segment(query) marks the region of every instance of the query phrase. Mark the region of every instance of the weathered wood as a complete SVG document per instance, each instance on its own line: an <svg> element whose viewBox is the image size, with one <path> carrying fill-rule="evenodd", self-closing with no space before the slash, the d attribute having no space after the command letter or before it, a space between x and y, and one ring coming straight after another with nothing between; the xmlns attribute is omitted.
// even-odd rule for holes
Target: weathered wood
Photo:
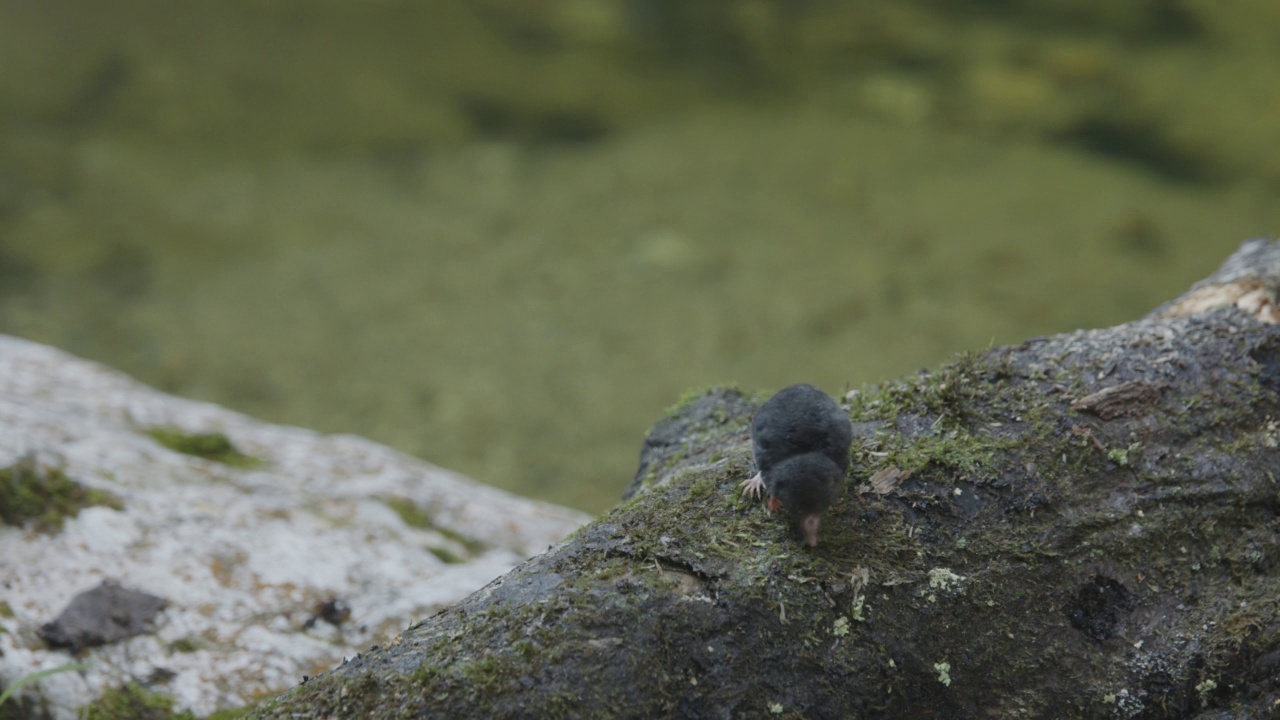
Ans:
<svg viewBox="0 0 1280 720"><path fill-rule="evenodd" d="M1181 718L1268 717L1280 708L1280 329L1271 322L1280 274L1280 246L1251 240L1212 278L1147 318L1109 329L1076 332L1005 347L846 397L856 431L850 487L824 522L819 546L806 549L785 522L737 496L737 483L752 474L747 425L759 399L720 389L692 398L653 430L634 497L571 538L440 614L408 629L391 647L377 648L263 706L256 717L593 718L893 717L898 718Z"/></svg>

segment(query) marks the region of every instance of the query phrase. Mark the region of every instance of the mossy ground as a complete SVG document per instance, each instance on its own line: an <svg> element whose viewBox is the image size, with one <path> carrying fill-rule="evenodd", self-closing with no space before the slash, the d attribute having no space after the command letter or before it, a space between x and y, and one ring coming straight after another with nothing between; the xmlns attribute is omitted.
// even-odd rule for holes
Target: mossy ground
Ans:
<svg viewBox="0 0 1280 720"><path fill-rule="evenodd" d="M130 683L107 691L98 699L81 709L80 720L197 720L198 716L188 711L174 710L174 700L163 693L151 690L138 683ZM232 708L216 711L200 720L236 720L249 714L251 708Z"/></svg>
<svg viewBox="0 0 1280 720"><path fill-rule="evenodd" d="M174 710L172 698L150 691L135 682L109 691L101 697L82 709L82 720L196 720L196 716L189 712Z"/></svg>
<svg viewBox="0 0 1280 720"><path fill-rule="evenodd" d="M174 451L239 468L251 468L259 466L262 461L239 451L224 433L190 433L171 427L157 427L149 429L146 433L162 445Z"/></svg>
<svg viewBox="0 0 1280 720"><path fill-rule="evenodd" d="M39 464L34 457L28 456L8 467L0 469L0 519L6 524L16 526L30 526L38 531L52 533L60 530L65 520L87 507L98 505L122 509L123 504L120 498L108 491L87 487L72 479L59 467Z"/></svg>
<svg viewBox="0 0 1280 720"><path fill-rule="evenodd" d="M443 536L448 543L435 544L427 546L427 550L433 554L443 562L450 564L462 563L484 551L485 545L433 522L431 513L407 498L399 497L380 497L381 501L396 512L405 524L411 527L433 531Z"/></svg>

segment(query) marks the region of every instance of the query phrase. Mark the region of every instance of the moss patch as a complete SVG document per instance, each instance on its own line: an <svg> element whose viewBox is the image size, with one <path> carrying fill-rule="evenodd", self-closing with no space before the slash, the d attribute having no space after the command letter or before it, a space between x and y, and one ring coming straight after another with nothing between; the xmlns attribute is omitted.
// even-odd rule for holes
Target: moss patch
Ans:
<svg viewBox="0 0 1280 720"><path fill-rule="evenodd" d="M175 652L182 653L190 653L198 651L207 647L208 643L202 638L196 635L190 635L177 639L170 644L170 649Z"/></svg>
<svg viewBox="0 0 1280 720"><path fill-rule="evenodd" d="M83 708L80 716L85 720L195 720L195 715L186 711L174 711L172 698L150 692L136 683L130 684L108 691L101 697Z"/></svg>
<svg viewBox="0 0 1280 720"><path fill-rule="evenodd" d="M66 518L76 516L82 508L97 505L123 509L122 500L110 492L86 487L68 477L60 467L41 467L32 456L28 455L9 467L0 469L0 520L11 526L32 525L37 531L52 533L60 530Z"/></svg>
<svg viewBox="0 0 1280 720"><path fill-rule="evenodd" d="M405 524L415 528L427 530L437 533L456 544L454 548L443 546L428 546L427 550L446 563L461 563L485 550L484 544L461 535L449 529L436 525L428 511L407 498L390 496L377 498L397 513Z"/></svg>
<svg viewBox="0 0 1280 720"><path fill-rule="evenodd" d="M187 433L172 427L158 427L149 429L146 433L162 445L174 451L239 468L250 468L259 466L262 462L260 459L241 453L224 433L205 433L197 434Z"/></svg>

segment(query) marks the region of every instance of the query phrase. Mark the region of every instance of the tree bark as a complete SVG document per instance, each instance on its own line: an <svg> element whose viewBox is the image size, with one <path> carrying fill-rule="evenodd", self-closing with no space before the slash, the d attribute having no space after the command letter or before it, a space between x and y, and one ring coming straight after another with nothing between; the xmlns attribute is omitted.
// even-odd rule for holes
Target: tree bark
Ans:
<svg viewBox="0 0 1280 720"><path fill-rule="evenodd" d="M1280 332L1274 303L1280 280L1280 243L1248 241L1211 277L1146 318L1112 328L1070 333L1002 347L845 397L856 431L848 489L825 518L817 548L807 549L785 519L739 497L738 483L753 474L748 423L761 398L718 388L691 398L651 431L631 498L577 534L443 612L406 630L391 647L376 648L260 707L255 717L482 718L1215 718L1280 716L1280 406Z"/></svg>

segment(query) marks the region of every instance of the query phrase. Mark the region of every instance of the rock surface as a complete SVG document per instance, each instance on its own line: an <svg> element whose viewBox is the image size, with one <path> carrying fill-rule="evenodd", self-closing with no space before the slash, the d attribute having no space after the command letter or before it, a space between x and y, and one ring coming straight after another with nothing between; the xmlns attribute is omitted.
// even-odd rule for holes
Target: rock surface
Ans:
<svg viewBox="0 0 1280 720"><path fill-rule="evenodd" d="M64 719L108 688L139 680L198 714L249 704L389 638L409 624L447 606L571 532L587 519L575 511L512 496L357 437L320 435L307 430L266 424L219 407L167 396L112 370L21 339L0 337L0 504L17 505L14 492L24 478L46 488L55 477L92 499L51 523L46 519L0 525L0 688L38 671L79 660L89 669L53 675L23 688L21 702L28 714ZM40 633L78 595L107 581L167 600L144 634L80 651L78 658L41 640Z"/></svg>

